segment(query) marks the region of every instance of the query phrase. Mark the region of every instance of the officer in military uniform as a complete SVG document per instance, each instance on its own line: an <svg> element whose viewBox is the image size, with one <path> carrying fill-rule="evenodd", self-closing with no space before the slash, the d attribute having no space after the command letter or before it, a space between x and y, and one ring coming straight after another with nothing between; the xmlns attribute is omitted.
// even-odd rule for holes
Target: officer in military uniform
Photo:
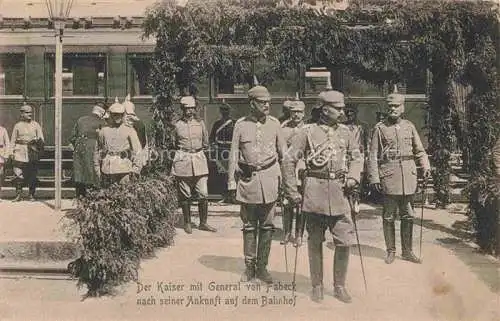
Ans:
<svg viewBox="0 0 500 321"><path fill-rule="evenodd" d="M416 162L422 167L425 178L430 177L430 167L428 157L415 127L410 121L401 118L404 111L404 96L395 92L387 96L388 111L386 119L375 126L372 135L370 153L368 160L368 179L373 189L384 194L383 221L383 229L387 252L385 261L388 265L395 260L395 219L396 213L399 209L401 224L402 259L419 264L419 259L415 256L412 250L413 220L413 200L417 185L417 171Z"/></svg>
<svg viewBox="0 0 500 321"><path fill-rule="evenodd" d="M370 137L370 132L367 124L358 120L358 110L357 106L352 104L347 104L345 110L346 116L346 120L344 123L349 129L352 133L357 141L364 159L367 156L369 147ZM364 168L362 173L360 185L362 195L365 195L369 190L366 178L366 169Z"/></svg>
<svg viewBox="0 0 500 321"><path fill-rule="evenodd" d="M236 122L232 141L228 173L229 177L228 186L229 190L236 194L236 200L241 203L240 214L243 224L243 236L244 254L246 269L242 277L243 282L249 281L256 277L267 283L272 283L272 277L267 270L268 260L274 228L273 222L281 175L279 163L283 157L286 146L278 119L269 115L271 97L269 91L263 86L257 85L248 90L248 95L250 107L250 115L241 118Z"/></svg>
<svg viewBox="0 0 500 321"><path fill-rule="evenodd" d="M0 193L2 188L4 179L5 167L7 160L9 156L10 150L9 146L10 146L9 136L7 131L4 127L0 126Z"/></svg>
<svg viewBox="0 0 500 321"><path fill-rule="evenodd" d="M288 100L285 100L282 106L282 115L279 117L278 118L279 122L282 123L290 119L291 114L290 111L290 105L291 101L287 99Z"/></svg>
<svg viewBox="0 0 500 321"><path fill-rule="evenodd" d="M231 106L223 101L222 105L220 107L221 118L216 121L213 126L209 138L209 144L215 148L217 170L216 179L217 187L221 188L221 191L223 195L223 202L229 202L227 192L227 183L228 179L227 172L228 168L229 156L234 128L234 121L231 117Z"/></svg>
<svg viewBox="0 0 500 321"><path fill-rule="evenodd" d="M139 141L141 145L141 151L139 157L141 160L141 168L147 164L149 157L149 151L148 144L146 127L143 121L136 115L135 110L135 104L131 101L130 94L128 94L125 99L123 103L125 110L125 124L130 127L134 128L137 134Z"/></svg>
<svg viewBox="0 0 500 321"><path fill-rule="evenodd" d="M136 131L124 123L124 118L125 108L116 98L114 103L109 108L109 126L104 127L99 131L98 138L94 155L94 162L95 170L102 181L104 188L114 183L120 183L125 184L129 182L131 174L140 175L141 165L139 154L141 150L141 146Z"/></svg>
<svg viewBox="0 0 500 321"><path fill-rule="evenodd" d="M98 131L107 124L102 118L105 112L104 104L100 103L96 103L93 108L91 115L82 116L77 121L73 129L70 140L73 147L73 177L75 184L76 197L85 196L87 188L91 186L97 186L99 183L99 177L94 165L94 152L96 147L98 135Z"/></svg>
<svg viewBox="0 0 500 321"><path fill-rule="evenodd" d="M12 149L11 158L13 158L13 163L15 179L14 180L16 188L16 196L14 200L16 202L21 200L22 189L24 183L28 184L30 200L34 202L37 182L38 164L44 144L44 138L41 126L36 121L32 120L33 108L25 103L20 109L21 116L21 120L15 124L11 138L11 143Z"/></svg>
<svg viewBox="0 0 500 321"><path fill-rule="evenodd" d="M176 153L173 162L172 169L172 173L176 178L179 195L179 200L184 216L184 229L187 234L192 234L192 229L191 214L190 210L191 202L196 194L198 200L198 204L200 223L198 228L205 231L216 232L216 229L207 224L208 212L208 192L207 188L208 172L208 165L205 153L208 147L208 134L204 122L195 118L196 108L196 101L194 97L190 96L186 96L181 98L180 102L183 113L182 118L175 123L175 135Z"/></svg>
<svg viewBox="0 0 500 321"><path fill-rule="evenodd" d="M290 114L290 118L282 123L281 124L283 135L288 147L290 146L292 137L304 126L304 117L305 103L300 101L297 96L296 100L287 102ZM292 229L294 213L294 205L284 200L282 217L283 219L283 239L282 244L294 241L291 233ZM297 177L297 182L299 190L302 183L298 176L301 171L305 169L305 163L301 159L297 165L296 171Z"/></svg>
<svg viewBox="0 0 500 321"><path fill-rule="evenodd" d="M351 302L351 298L345 286L350 247L353 243L353 226L350 214L351 210L346 195L356 187L359 183L363 162L357 141L347 127L341 123L344 117L344 95L337 91L330 90L320 93L321 111L317 122L303 127L292 139L283 164L283 171L286 195L293 204L302 204L302 212L306 217L306 226L308 234L308 249L312 289L312 300L319 303L323 298L323 243L325 239L325 232L327 227L332 234L335 245L334 264L334 296L343 302ZM295 172L296 164L301 158L305 158L306 166L303 197L298 193Z"/></svg>

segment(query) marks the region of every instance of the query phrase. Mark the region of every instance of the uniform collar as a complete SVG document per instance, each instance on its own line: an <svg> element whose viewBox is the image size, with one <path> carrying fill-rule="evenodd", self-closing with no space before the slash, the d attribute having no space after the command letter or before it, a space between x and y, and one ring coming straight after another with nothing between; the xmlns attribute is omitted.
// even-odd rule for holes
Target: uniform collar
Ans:
<svg viewBox="0 0 500 321"><path fill-rule="evenodd" d="M258 118L254 115L250 115L248 119L253 122L258 123L265 124L267 120L267 116L266 116L259 118Z"/></svg>

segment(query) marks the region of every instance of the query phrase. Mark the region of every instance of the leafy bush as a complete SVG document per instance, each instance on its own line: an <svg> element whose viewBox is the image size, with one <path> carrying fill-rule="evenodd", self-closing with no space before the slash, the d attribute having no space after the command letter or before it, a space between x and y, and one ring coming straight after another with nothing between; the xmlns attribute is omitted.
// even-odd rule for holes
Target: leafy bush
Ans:
<svg viewBox="0 0 500 321"><path fill-rule="evenodd" d="M141 258L153 257L155 248L173 245L174 240L177 202L173 179L165 175L147 175L149 176L134 179L131 184L115 184L105 189L98 189L89 191L87 197L79 200L77 209L67 215L79 228L83 250L80 258L70 263L69 269L73 276L79 279L78 286L86 285L88 290L87 296L97 296L113 293L115 287L123 283L136 280Z"/></svg>

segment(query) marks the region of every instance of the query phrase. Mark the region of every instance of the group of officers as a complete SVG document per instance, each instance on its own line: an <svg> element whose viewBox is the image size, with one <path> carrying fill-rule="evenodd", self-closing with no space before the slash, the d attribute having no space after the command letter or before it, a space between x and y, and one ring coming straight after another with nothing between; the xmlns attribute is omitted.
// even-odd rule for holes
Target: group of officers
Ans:
<svg viewBox="0 0 500 321"><path fill-rule="evenodd" d="M116 182L127 183L132 175L139 175L142 168L147 162L147 138L145 124L135 115L135 107L128 95L121 104L117 98L110 107L102 102L98 102L93 106L91 114L80 117L76 122L69 140L70 146L73 150L73 178L75 185L77 197L85 196L88 187L102 186L106 187ZM22 190L24 185L28 185L29 193L29 200L34 201L36 193L40 157L44 150L44 139L42 127L33 118L33 107L25 103L20 107L20 120L15 124L10 140L7 130L0 126L0 189L3 184L6 166L9 160L12 164L14 175L13 183L16 189L16 195L13 201L17 202L22 200Z"/></svg>
<svg viewBox="0 0 500 321"><path fill-rule="evenodd" d="M213 232L217 230L208 224L208 163L206 153L210 146L216 146L220 173L226 173L228 197L241 205L240 214L243 225L243 254L246 268L242 276L242 282L257 279L270 284L273 280L267 268L274 228L273 222L277 202L283 206L283 245L290 242L297 246L301 245L304 226L308 233L307 243L312 287L312 300L318 302L323 299L323 245L326 229L332 234L335 247L333 270L334 296L344 303L352 302L346 287L346 279L350 248L354 243L352 197L358 192L363 175L367 179L371 189L384 195L383 230L387 251L385 262L391 264L395 259L395 215L400 211L402 259L416 263L421 263L412 250L413 214L413 197L417 188L417 163L422 169L422 175L426 178L430 176L430 167L427 155L414 125L403 117L405 97L395 92L387 96L387 113L385 119L376 124L371 133L354 121L355 110L350 109L346 116L344 96L341 92L330 89L321 92L309 121L304 121L305 104L297 98L284 103L287 115L281 120L269 115L271 96L266 87L257 85L248 90L249 114L235 121L230 118L230 107L224 103L221 109L222 119L216 122L209 136L205 123L197 118L197 100L191 96L183 96L180 101L182 116L175 124L175 155L172 162L171 174L176 178L178 198L183 214L185 232L191 234L193 228ZM102 104L94 106L91 115L82 117L77 121L70 140L74 150L74 177L78 195L84 195L87 187L98 184L106 186L115 183L127 183L132 175L139 175L147 159L147 142L144 125L136 115L133 103L128 96L122 104L117 100L106 110ZM10 144L4 129L0 128L1 165L5 164L5 156L13 158L16 178L16 200L20 200L23 180L29 184L30 198L34 199L36 182L36 155L29 151L43 148L43 135L40 125L32 119L32 108L24 104L21 108L21 121L15 125ZM194 225L191 219L191 203L197 201L199 212L199 226ZM291 236L294 217L295 227L295 236Z"/></svg>
<svg viewBox="0 0 500 321"><path fill-rule="evenodd" d="M390 265L395 259L395 218L398 211L401 219L402 259L416 263L422 262L414 254L412 248L413 222L413 198L417 188L417 163L421 168L424 179L430 176L429 160L415 126L403 117L405 97L395 92L387 96L387 111L385 119L376 124L371 132L354 121L356 111L351 108L347 114L343 93L329 89L318 95L319 104L313 109L310 121L304 122L305 103L298 99L285 101L284 106L288 114L281 120L269 115L271 96L266 87L257 85L248 90L249 114L235 121L230 120L228 104L221 107L222 119L216 122L209 136L203 122L195 117L196 99L188 95L180 100L184 116L175 124L176 152L173 162L172 173L177 179L180 203L183 211L185 232L191 235L194 225L191 221L190 205L193 200L198 200L200 219L199 229L215 232L214 228L207 224L207 188L208 164L205 152L211 144L216 146L218 153L217 162L228 160L227 179L228 198L240 203L240 216L243 223L243 254L246 268L241 278L244 282L257 279L270 284L273 280L267 268L274 228L273 220L277 203L281 203L283 210L283 245L291 241L296 247L302 244L303 225L308 232L308 251L312 289L312 300L318 302L323 299L323 245L326 228L331 232L335 244L334 263L334 296L344 303L352 302L346 287L346 278L350 248L354 244L353 213L353 197L359 192L362 176L366 177L370 189L384 195L383 229L387 252L385 262ZM294 216L296 229L293 237L292 230Z"/></svg>

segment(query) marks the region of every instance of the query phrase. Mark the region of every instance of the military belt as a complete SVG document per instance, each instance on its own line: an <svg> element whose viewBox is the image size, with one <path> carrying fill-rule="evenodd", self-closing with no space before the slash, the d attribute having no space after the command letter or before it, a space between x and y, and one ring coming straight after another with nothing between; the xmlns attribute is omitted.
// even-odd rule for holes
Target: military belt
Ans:
<svg viewBox="0 0 500 321"><path fill-rule="evenodd" d="M185 148L181 148L180 151L188 153L197 153L203 151L203 148L194 149L194 148L189 149Z"/></svg>
<svg viewBox="0 0 500 321"><path fill-rule="evenodd" d="M15 144L26 145L30 143L32 141L30 140L24 140L18 139L20 140L16 140Z"/></svg>
<svg viewBox="0 0 500 321"><path fill-rule="evenodd" d="M277 161L275 157L272 161L264 165L258 166L247 164L240 162L238 164L239 167L243 173L243 176L247 177L251 176L253 172L257 172L260 171L265 170L273 166Z"/></svg>
<svg viewBox="0 0 500 321"><path fill-rule="evenodd" d="M115 151L109 151L105 153L108 156L119 156L123 159L125 158L129 158L131 157L131 153L130 150L126 150L122 151L113 152Z"/></svg>
<svg viewBox="0 0 500 321"><path fill-rule="evenodd" d="M395 155L391 156L387 155L389 156L385 156L382 161L384 162L397 161L404 161L413 160L416 158L412 155Z"/></svg>
<svg viewBox="0 0 500 321"><path fill-rule="evenodd" d="M339 180L343 180L345 177L345 173L344 171L340 171L332 172L321 170L306 170L305 172L305 176L308 177L312 177L322 179L332 180L336 179Z"/></svg>

